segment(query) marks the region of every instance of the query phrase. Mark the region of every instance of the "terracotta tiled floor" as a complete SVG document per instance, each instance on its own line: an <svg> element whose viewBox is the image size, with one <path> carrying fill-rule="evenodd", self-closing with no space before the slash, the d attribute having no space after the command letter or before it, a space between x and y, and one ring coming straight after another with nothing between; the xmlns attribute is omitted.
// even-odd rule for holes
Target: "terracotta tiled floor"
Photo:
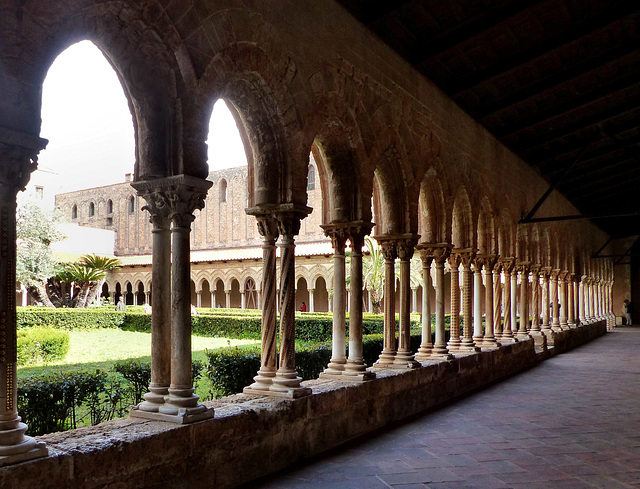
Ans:
<svg viewBox="0 0 640 489"><path fill-rule="evenodd" d="M311 461L304 466L250 486L263 489L322 488L402 489L406 488L461 489L473 488L486 489L512 488L516 489L640 488L640 328L618 328L605 336L577 349L544 362L537 367L422 417L416 418L391 430L348 445Z"/></svg>

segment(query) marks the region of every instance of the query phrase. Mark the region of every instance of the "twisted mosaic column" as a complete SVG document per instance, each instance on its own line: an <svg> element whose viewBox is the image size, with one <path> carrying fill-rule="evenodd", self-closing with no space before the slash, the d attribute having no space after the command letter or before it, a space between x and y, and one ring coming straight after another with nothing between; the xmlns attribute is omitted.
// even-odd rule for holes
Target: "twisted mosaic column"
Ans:
<svg viewBox="0 0 640 489"><path fill-rule="evenodd" d="M450 311L450 338L447 347L450 352L456 352L460 351L461 344L460 333L460 298L459 275L459 267L461 263L461 257L457 252L452 251L449 257L449 262L451 269L450 273L451 277Z"/></svg>
<svg viewBox="0 0 640 489"><path fill-rule="evenodd" d="M483 319L482 314L482 277L483 257L476 257L474 261L473 280L473 335L472 339L475 346L480 347L484 338L482 322Z"/></svg>
<svg viewBox="0 0 640 489"><path fill-rule="evenodd" d="M473 292L473 273L471 270L471 265L475 256L475 250L466 250L464 251L458 251L461 257L463 280L462 314L463 318L463 335L460 348L465 351L477 351L472 338L473 330L473 306L472 302Z"/></svg>
<svg viewBox="0 0 640 489"><path fill-rule="evenodd" d="M281 265L280 270L280 350L279 367L273 380L270 390L274 394L292 398L302 397L311 394L311 388L301 386L302 379L297 375L295 360L295 245L294 236L299 233L301 217L300 213L295 211L288 212L284 211L276 214L278 229L281 239L279 244Z"/></svg>
<svg viewBox="0 0 640 489"><path fill-rule="evenodd" d="M263 258L262 291L260 302L262 310L261 339L261 365L257 374L254 378L254 383L244 389L244 393L254 393L261 394L268 393L277 369L277 346L276 342L277 322L277 297L276 274L276 248L275 243L278 236L277 224L274 218L267 215L257 216L258 231L263 238L262 248Z"/></svg>

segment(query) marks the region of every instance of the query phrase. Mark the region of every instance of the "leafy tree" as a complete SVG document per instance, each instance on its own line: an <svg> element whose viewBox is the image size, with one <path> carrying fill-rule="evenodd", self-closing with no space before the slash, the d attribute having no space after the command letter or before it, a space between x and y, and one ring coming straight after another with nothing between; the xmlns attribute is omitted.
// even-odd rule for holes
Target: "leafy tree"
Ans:
<svg viewBox="0 0 640 489"><path fill-rule="evenodd" d="M17 222L17 250L16 279L28 288L34 287L46 307L54 307L47 290L47 280L57 273L57 265L52 255L50 247L51 243L60 240L64 237L56 228L56 224L62 220L58 212L45 210L36 203L28 201L18 208L16 216Z"/></svg>

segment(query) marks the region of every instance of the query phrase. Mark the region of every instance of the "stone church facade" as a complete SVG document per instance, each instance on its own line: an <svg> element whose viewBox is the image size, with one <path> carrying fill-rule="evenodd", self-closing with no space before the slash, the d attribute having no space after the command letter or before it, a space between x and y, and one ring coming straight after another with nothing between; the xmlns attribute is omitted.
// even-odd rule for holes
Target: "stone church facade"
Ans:
<svg viewBox="0 0 640 489"><path fill-rule="evenodd" d="M213 183L202 210L196 211L191 230L191 300L196 307L259 308L261 296L262 260L261 242L255 217L244 212L247 202L247 166L210 172L207 179ZM117 300L122 293L127 304L139 305L151 302L151 226L148 212L143 209L145 203L131 186L131 175L125 175L125 182L102 187L80 190L56 195L55 206L61 211L64 220L82 226L115 231L114 254L123 264L122 268L109 273L101 295ZM321 312L330 310L330 290L333 278L331 242L322 231L322 193L315 160L311 154L307 187L309 207L315 209L302 221L296 256L300 258L296 268L296 305L298 310L304 301L309 311Z"/></svg>

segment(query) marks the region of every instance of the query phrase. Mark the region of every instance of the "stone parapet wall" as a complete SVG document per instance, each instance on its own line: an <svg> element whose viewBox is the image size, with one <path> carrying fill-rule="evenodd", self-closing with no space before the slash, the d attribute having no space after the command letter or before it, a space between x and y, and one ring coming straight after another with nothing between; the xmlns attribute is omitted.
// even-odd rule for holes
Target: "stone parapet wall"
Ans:
<svg viewBox="0 0 640 489"><path fill-rule="evenodd" d="M435 362L414 370L377 370L378 379L364 383L339 383L334 381L316 380L303 383L313 389L313 395L294 401L239 394L209 403L215 407L215 419L187 425L181 425L136 419L122 419L97 426L44 436L51 456L0 469L0 489L17 488L135 488L168 487L230 488L268 474L408 417L417 414L536 365L538 360L532 339L504 346L496 350L462 356L447 362ZM606 325L601 321L563 332L562 346L555 344L559 351L565 351L606 333Z"/></svg>

